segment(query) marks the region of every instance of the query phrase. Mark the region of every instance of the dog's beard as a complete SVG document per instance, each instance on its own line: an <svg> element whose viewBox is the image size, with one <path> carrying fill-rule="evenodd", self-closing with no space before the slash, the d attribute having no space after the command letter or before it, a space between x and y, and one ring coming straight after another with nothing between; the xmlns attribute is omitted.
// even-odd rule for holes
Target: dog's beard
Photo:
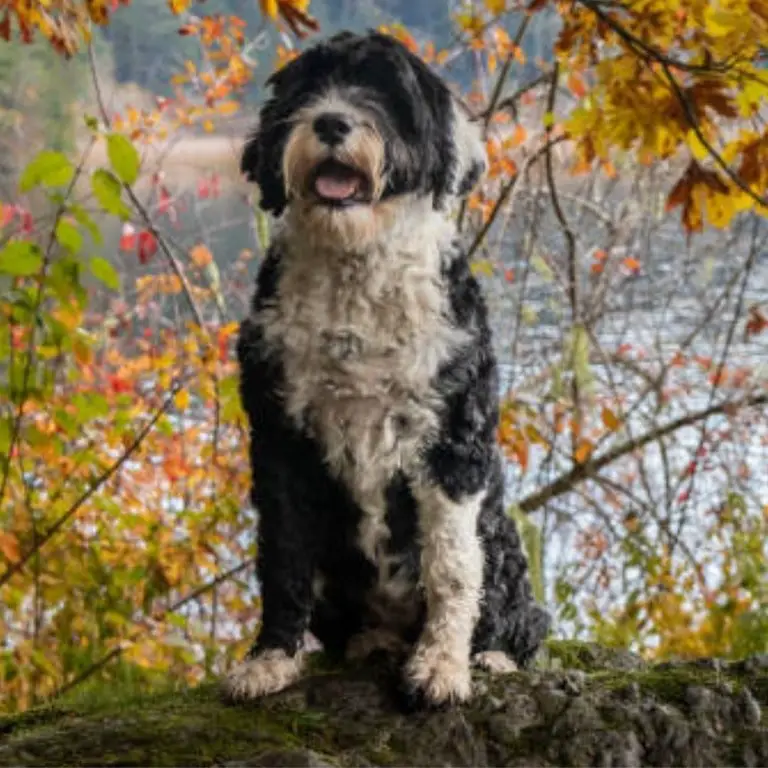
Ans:
<svg viewBox="0 0 768 768"><path fill-rule="evenodd" d="M283 158L283 175L289 200L289 214L294 226L303 230L316 241L345 250L363 247L377 238L392 221L392 204L380 201L385 184L384 167L384 144L379 134L368 127L355 127L340 145L331 149L316 138L310 120L296 123L287 141ZM329 163L348 168L351 172L348 178L323 178L322 168ZM323 199L318 191L329 190L339 194L339 200ZM344 191L350 192L349 199L344 199Z"/></svg>

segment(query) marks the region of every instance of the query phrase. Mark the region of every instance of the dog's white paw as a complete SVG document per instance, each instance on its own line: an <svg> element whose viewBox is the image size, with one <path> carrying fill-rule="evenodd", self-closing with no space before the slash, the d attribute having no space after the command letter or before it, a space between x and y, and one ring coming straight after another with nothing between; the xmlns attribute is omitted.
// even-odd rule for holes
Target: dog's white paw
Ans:
<svg viewBox="0 0 768 768"><path fill-rule="evenodd" d="M408 685L412 692L420 694L432 706L465 702L471 697L472 687L469 659L452 654L439 646L419 646L406 665L405 674Z"/></svg>
<svg viewBox="0 0 768 768"><path fill-rule="evenodd" d="M503 651L483 651L474 655L472 659L473 665L493 674L503 675L512 673L518 671L517 664Z"/></svg>
<svg viewBox="0 0 768 768"><path fill-rule="evenodd" d="M255 699L284 689L299 678L303 665L303 657L300 651L293 657L288 656L282 649L270 649L259 654L236 665L226 678L223 685L225 694L235 700Z"/></svg>

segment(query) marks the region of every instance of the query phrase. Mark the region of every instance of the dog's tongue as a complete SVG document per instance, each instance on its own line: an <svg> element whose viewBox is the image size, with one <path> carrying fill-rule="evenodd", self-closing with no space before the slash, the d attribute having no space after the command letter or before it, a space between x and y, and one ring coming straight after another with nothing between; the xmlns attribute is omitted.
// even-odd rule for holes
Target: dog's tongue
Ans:
<svg viewBox="0 0 768 768"><path fill-rule="evenodd" d="M334 200L345 200L352 197L356 194L358 187L358 179L353 176L344 176L337 174L323 174L318 176L315 182L315 188L318 194L325 199Z"/></svg>

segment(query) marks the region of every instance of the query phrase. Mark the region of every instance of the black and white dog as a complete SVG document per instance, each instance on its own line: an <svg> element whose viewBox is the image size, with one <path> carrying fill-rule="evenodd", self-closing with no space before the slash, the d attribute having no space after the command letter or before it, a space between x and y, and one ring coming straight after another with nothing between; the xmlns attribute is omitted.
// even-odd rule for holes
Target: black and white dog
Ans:
<svg viewBox="0 0 768 768"><path fill-rule="evenodd" d="M280 690L301 675L305 631L310 630L329 652L360 658L379 648L404 653L406 688L432 706L465 700L471 695L471 663L506 671L531 659L549 629L549 615L533 602L524 553L514 524L503 508L502 462L497 448L498 380L484 300L458 242L450 205L470 191L485 169L486 159L480 132L440 78L396 40L376 32L361 36L345 32L313 47L271 77L272 96L262 109L258 130L245 147L241 168L261 189L261 207L278 217L274 239L260 270L250 316L242 323L238 345L242 397L251 425L252 500L260 515L258 565L263 601L262 630L251 652L229 675L225 688L233 698L252 698Z"/></svg>

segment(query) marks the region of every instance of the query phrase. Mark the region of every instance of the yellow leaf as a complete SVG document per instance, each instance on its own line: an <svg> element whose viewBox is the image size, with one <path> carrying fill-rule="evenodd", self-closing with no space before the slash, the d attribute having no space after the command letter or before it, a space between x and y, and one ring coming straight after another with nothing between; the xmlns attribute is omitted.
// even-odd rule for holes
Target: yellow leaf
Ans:
<svg viewBox="0 0 768 768"><path fill-rule="evenodd" d="M174 403L177 409L181 411L185 411L188 407L190 398L187 389L182 389L175 395L174 399Z"/></svg>
<svg viewBox="0 0 768 768"><path fill-rule="evenodd" d="M237 112L239 108L239 103L235 101L228 101L217 104L216 108L217 112L221 115L228 116L233 114Z"/></svg>
<svg viewBox="0 0 768 768"><path fill-rule="evenodd" d="M505 12L507 4L505 0L485 0L485 5L487 9L490 13L495 15L499 15Z"/></svg>
<svg viewBox="0 0 768 768"><path fill-rule="evenodd" d="M620 420L617 416L611 409L604 407L601 414L602 421L606 428L613 432L618 430L621 424Z"/></svg>
<svg viewBox="0 0 768 768"><path fill-rule="evenodd" d="M93 358L92 350L87 341L80 336L76 336L73 340L73 351L76 361L82 365L86 365L91 363Z"/></svg>
<svg viewBox="0 0 768 768"><path fill-rule="evenodd" d="M186 10L189 6L191 4L191 0L168 0L168 4L170 9L172 13L176 15L180 14Z"/></svg>
<svg viewBox="0 0 768 768"><path fill-rule="evenodd" d="M546 129L550 129L554 126L555 122L555 117L553 111L547 111L543 117L543 124Z"/></svg>
<svg viewBox="0 0 768 768"><path fill-rule="evenodd" d="M263 14L269 18L273 20L277 20L278 10L278 0L258 0Z"/></svg>
<svg viewBox="0 0 768 768"><path fill-rule="evenodd" d="M214 131L214 125L212 121L210 120L205 120L202 125L205 131L210 133Z"/></svg>
<svg viewBox="0 0 768 768"><path fill-rule="evenodd" d="M471 265L471 270L474 275L478 275L480 274L492 277L494 273L493 266L489 260L485 259L483 260L474 261Z"/></svg>
<svg viewBox="0 0 768 768"><path fill-rule="evenodd" d="M698 160L704 160L709 156L709 152L705 146L703 145L695 131L689 130L686 136L686 142L694 157Z"/></svg>

